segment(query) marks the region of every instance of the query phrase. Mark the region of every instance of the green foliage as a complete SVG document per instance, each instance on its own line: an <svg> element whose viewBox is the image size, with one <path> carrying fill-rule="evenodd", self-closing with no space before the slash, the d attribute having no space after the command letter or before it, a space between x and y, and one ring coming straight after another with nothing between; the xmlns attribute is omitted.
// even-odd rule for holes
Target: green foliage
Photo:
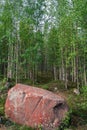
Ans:
<svg viewBox="0 0 87 130"><path fill-rule="evenodd" d="M86 110L87 108L87 101L86 103L87 99L87 86L83 86L81 90L82 95L81 93L82 100L79 104L78 102L78 105L81 109Z"/></svg>
<svg viewBox="0 0 87 130"><path fill-rule="evenodd" d="M83 86L81 90L82 93L85 94L86 94L87 92L87 86ZM85 95L85 96L86 96L87 95Z"/></svg>
<svg viewBox="0 0 87 130"><path fill-rule="evenodd" d="M11 126L7 127L7 130L36 130L32 128L31 127L19 125L15 123L12 123Z"/></svg>
<svg viewBox="0 0 87 130"><path fill-rule="evenodd" d="M0 115L4 115L5 114L4 111L4 107L6 99L6 94L3 94L3 89L0 90L1 91L0 94Z"/></svg>
<svg viewBox="0 0 87 130"><path fill-rule="evenodd" d="M70 125L70 123L72 111L70 109L70 111L66 113L66 115L58 129L59 130L63 130L67 129Z"/></svg>
<svg viewBox="0 0 87 130"><path fill-rule="evenodd" d="M38 127L39 130L43 130L42 126L40 124Z"/></svg>
<svg viewBox="0 0 87 130"><path fill-rule="evenodd" d="M5 99L0 97L0 115L4 115L4 107Z"/></svg>
<svg viewBox="0 0 87 130"><path fill-rule="evenodd" d="M42 85L43 90L44 89L47 89L48 91L49 86L47 85Z"/></svg>
<svg viewBox="0 0 87 130"><path fill-rule="evenodd" d="M48 71L52 73L53 75L54 67L53 69L54 65L56 69L56 77L60 79L61 80L65 80L65 75L67 75L68 80L75 80L73 81L78 82L85 83L84 71L86 76L87 72L84 70L87 66L86 64L87 60L87 47L86 43L87 25L86 16L87 12L86 5L86 0L73 0L69 1L65 0L51 0L53 1L40 0L35 1L29 0L24 0L17 1L7 0L4 2L1 1L0 6L0 41L0 76L6 77L8 73L11 73L12 78L25 78L23 77L34 79L32 80L37 80L37 77L38 73L43 71L48 72ZM79 81L74 81L77 79L78 77ZM76 78L75 75L75 71L77 71L76 74ZM84 64L84 69L83 67Z"/></svg>

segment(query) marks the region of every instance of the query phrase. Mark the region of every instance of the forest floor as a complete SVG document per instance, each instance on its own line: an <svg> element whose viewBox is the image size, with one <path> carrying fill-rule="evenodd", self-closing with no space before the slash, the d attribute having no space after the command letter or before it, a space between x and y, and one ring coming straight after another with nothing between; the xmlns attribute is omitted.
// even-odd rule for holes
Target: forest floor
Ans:
<svg viewBox="0 0 87 130"><path fill-rule="evenodd" d="M86 108L82 108L81 106L81 102L82 104L84 99L82 97L83 95L82 94L78 95L77 95L73 92L73 88L70 88L66 90L62 87L64 86L59 84L62 82L56 81L57 82L52 81L52 82L45 84L40 85L42 84L35 85L45 89L49 90L57 94L62 96L66 100L68 105L69 105L71 112L72 110L71 115L71 119L69 128L65 128L64 130L87 130L87 110ZM4 111L4 105L6 100L7 94L7 89L6 91L3 87L3 83L2 86L2 88L0 85L1 89L0 87L0 123L1 123L0 125L0 130L34 130L25 126L21 126L12 122L11 122L7 119L6 119ZM1 122L1 118L2 118L2 122ZM0 84L1 85L1 82Z"/></svg>

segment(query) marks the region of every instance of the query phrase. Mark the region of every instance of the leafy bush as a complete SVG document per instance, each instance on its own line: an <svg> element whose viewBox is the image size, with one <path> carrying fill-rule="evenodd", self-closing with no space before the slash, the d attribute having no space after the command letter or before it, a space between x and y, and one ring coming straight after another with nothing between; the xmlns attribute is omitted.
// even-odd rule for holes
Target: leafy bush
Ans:
<svg viewBox="0 0 87 130"><path fill-rule="evenodd" d="M81 95L81 102L79 103L78 104L79 107L85 110L86 108L87 110L87 86L83 86L81 90L82 95L81 93L80 97Z"/></svg>
<svg viewBox="0 0 87 130"><path fill-rule="evenodd" d="M71 116L72 110L70 110L70 111L66 113L66 115L58 129L59 130L68 130L66 129L70 126L71 120Z"/></svg>
<svg viewBox="0 0 87 130"><path fill-rule="evenodd" d="M81 90L81 91L83 94L87 93L87 86L83 86Z"/></svg>

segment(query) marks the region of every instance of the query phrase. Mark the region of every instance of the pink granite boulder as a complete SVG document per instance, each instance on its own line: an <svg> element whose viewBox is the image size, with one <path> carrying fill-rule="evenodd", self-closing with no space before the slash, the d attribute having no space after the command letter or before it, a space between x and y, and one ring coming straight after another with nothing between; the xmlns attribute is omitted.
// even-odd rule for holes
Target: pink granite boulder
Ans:
<svg viewBox="0 0 87 130"><path fill-rule="evenodd" d="M65 101L62 97L55 94L49 91L35 87L25 85L21 84L16 84L16 86L15 86L9 90L7 99L5 105L5 112L7 117L11 120L17 123L29 126L33 128L38 128L36 127L41 126L46 130L53 130L58 127L59 127L63 119L65 118L66 114L68 111L69 110L67 105Z"/></svg>

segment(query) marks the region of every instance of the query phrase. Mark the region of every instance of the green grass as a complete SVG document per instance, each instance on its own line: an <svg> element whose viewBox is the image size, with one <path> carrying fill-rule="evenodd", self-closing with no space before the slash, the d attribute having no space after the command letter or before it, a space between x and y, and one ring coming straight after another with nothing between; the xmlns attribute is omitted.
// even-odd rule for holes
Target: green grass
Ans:
<svg viewBox="0 0 87 130"><path fill-rule="evenodd" d="M36 130L32 128L27 126L19 125L15 123L14 124L8 127L7 126L7 130Z"/></svg>

